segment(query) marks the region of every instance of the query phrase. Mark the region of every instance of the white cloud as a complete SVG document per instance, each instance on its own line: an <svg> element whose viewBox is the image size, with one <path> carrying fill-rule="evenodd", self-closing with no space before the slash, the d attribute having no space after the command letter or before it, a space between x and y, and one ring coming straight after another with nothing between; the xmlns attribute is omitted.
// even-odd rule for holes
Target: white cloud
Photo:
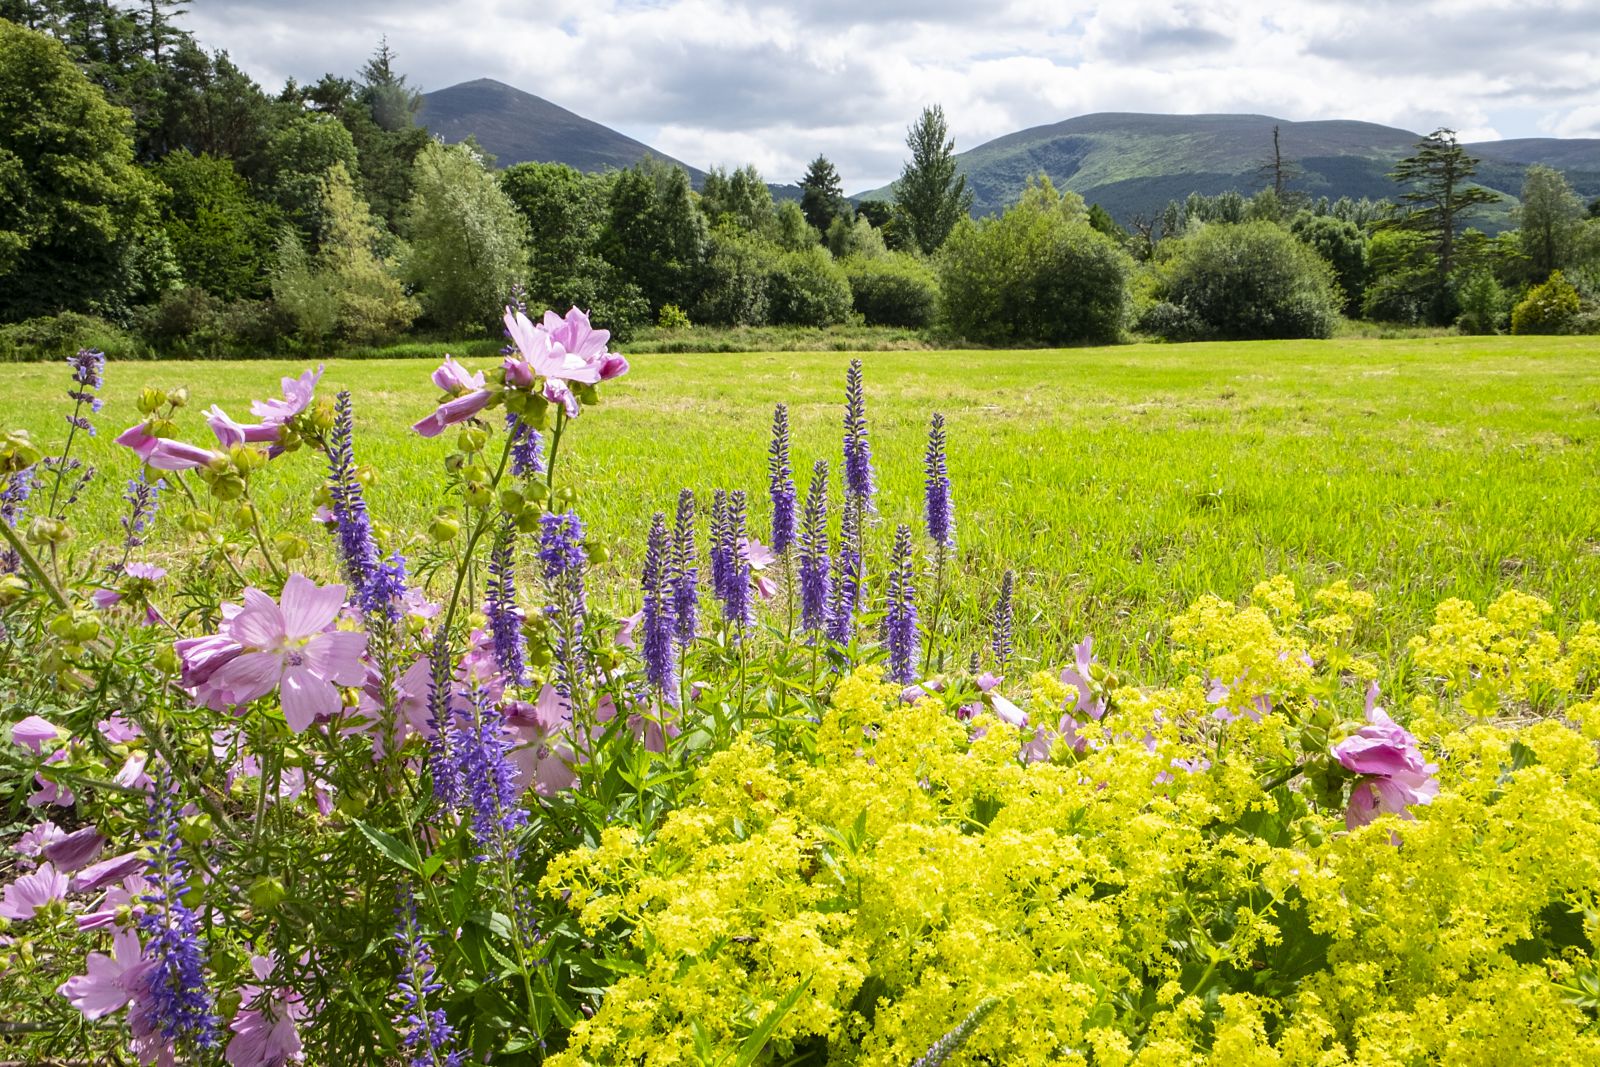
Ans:
<svg viewBox="0 0 1600 1067"><path fill-rule="evenodd" d="M819 151L834 159L850 191L882 185L898 173L905 128L926 103L942 103L960 149L1020 129L1095 111L1250 112L1297 120L1350 117L1424 132L1445 124L1473 137L1600 134L1600 46L1594 0L1229 0L1219 3L1125 0L1113 6L1078 0L1017 0L985 6L946 0L751 0L464 0L453 4L366 0L331 5L315 0L206 0L187 17L203 45L224 49L272 91L288 76L311 81L328 71L352 75L384 33L413 81L429 90L485 76L511 83L699 166L755 162L771 181L794 181Z"/></svg>

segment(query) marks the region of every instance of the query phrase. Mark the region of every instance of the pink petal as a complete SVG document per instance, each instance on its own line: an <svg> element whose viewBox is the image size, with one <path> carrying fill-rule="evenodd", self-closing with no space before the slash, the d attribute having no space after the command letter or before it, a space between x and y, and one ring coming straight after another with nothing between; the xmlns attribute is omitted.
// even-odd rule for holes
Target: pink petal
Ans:
<svg viewBox="0 0 1600 1067"><path fill-rule="evenodd" d="M366 679L366 668L362 658L367 648L368 634L350 631L332 631L318 634L308 642L302 653L304 664L319 676L346 686L361 685Z"/></svg>
<svg viewBox="0 0 1600 1067"><path fill-rule="evenodd" d="M230 707L246 704L267 694L277 687L283 672L283 655L278 652L255 652L240 655L214 673L206 685Z"/></svg>
<svg viewBox="0 0 1600 1067"><path fill-rule="evenodd" d="M45 744L52 744L66 732L37 715L31 715L13 724L11 738L14 743L36 753L41 753Z"/></svg>
<svg viewBox="0 0 1600 1067"><path fill-rule="evenodd" d="M287 635L285 620L277 602L261 590L251 587L245 589L242 596L244 603L242 609L228 625L230 634L239 644L259 649L278 647Z"/></svg>
<svg viewBox="0 0 1600 1067"><path fill-rule="evenodd" d="M345 601L346 587L338 584L320 587L303 575L296 573L290 575L284 587L281 599L281 607L284 623L283 633L291 639L301 639L320 633L333 623Z"/></svg>
<svg viewBox="0 0 1600 1067"><path fill-rule="evenodd" d="M280 697L286 721L293 732L299 733L310 727L319 715L333 716L342 706L337 691L330 683L303 665L289 668L283 672Z"/></svg>

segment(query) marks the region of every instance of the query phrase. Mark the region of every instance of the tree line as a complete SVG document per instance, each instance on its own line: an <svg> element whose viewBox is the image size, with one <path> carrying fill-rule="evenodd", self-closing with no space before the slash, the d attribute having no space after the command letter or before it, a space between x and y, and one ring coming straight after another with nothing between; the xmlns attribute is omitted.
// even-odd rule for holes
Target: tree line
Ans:
<svg viewBox="0 0 1600 1067"><path fill-rule="evenodd" d="M930 106L907 131L908 158L890 200L851 204L829 159L819 154L800 181L800 200L777 202L756 168L712 169L697 192L682 168L648 159L631 168L589 175L559 164L525 163L501 169L473 142L447 146L416 123L419 100L385 42L353 79L334 75L269 96L221 53L208 53L175 23L183 9L166 0L126 9L78 0L0 1L0 325L0 351L61 347L90 336L126 337L156 353L224 356L377 344L405 335L484 336L514 286L535 306L581 306L622 338L645 326L826 326L848 322L923 329L985 343L1034 344L1116 340L1132 328L1167 338L1325 335L1341 315L1487 329L1568 330L1590 327L1600 271L1600 226L1556 170L1530 168L1514 231L1491 238L1465 225L1492 194L1471 183L1474 163L1447 130L1431 135L1397 169L1394 202L1310 201L1294 191L1295 168L1276 140L1256 195L1194 196L1122 228L1101 208L1038 179L1000 216L975 220L942 109Z"/></svg>

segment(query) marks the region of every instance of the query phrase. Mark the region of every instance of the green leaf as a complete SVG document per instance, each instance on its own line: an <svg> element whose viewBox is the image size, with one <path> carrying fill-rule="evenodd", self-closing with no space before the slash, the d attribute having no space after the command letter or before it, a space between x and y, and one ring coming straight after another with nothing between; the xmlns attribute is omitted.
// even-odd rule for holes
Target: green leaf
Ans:
<svg viewBox="0 0 1600 1067"><path fill-rule="evenodd" d="M425 876L421 859L414 848L394 836L359 819L353 819L353 823L381 853L404 869L420 876Z"/></svg>
<svg viewBox="0 0 1600 1067"><path fill-rule="evenodd" d="M793 1008L811 982L809 975L788 994L774 1006L741 1045L735 1062L737 1067L751 1067L764 1049L771 1035L784 1018Z"/></svg>

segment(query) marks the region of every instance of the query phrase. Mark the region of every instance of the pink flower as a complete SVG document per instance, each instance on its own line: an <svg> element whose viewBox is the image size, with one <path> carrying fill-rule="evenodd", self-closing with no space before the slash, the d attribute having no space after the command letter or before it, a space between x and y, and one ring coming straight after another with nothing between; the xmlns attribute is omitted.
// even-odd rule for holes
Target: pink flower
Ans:
<svg viewBox="0 0 1600 1067"><path fill-rule="evenodd" d="M45 847L67 835L50 820L45 820L26 831L12 847L13 851L24 857L32 857L41 855Z"/></svg>
<svg viewBox="0 0 1600 1067"><path fill-rule="evenodd" d="M1368 690L1366 706L1367 723L1357 733L1331 747L1331 754L1345 768L1361 776L1353 788L1346 814L1346 827L1352 829L1370 823L1381 813L1397 814L1406 819L1413 818L1408 809L1413 805L1429 803L1438 794L1437 765L1426 761L1414 736L1398 725L1377 705L1378 687L1374 682Z"/></svg>
<svg viewBox="0 0 1600 1067"><path fill-rule="evenodd" d="M631 648L635 647L634 635L644 616L643 610L620 620L614 640L614 644L619 648Z"/></svg>
<svg viewBox="0 0 1600 1067"><path fill-rule="evenodd" d="M207 422L221 446L225 449L244 443L276 443L281 435L280 424L266 423L254 425L243 425L236 422L219 407L214 405L206 412Z"/></svg>
<svg viewBox="0 0 1600 1067"><path fill-rule="evenodd" d="M47 778L42 774L36 773L34 779L37 785L35 792L29 796L26 802L29 807L38 807L49 805L68 807L73 805L75 797L70 788ZM46 765L65 762L67 758L67 751L62 749L55 752L44 761Z"/></svg>
<svg viewBox="0 0 1600 1067"><path fill-rule="evenodd" d="M301 574L291 574L284 587L281 606L260 589L248 588L243 592L244 606L224 624L226 638L236 644L240 651L207 673L199 686L208 696L208 707L245 705L278 688L286 722L297 733L306 729L320 716L334 716L342 705L336 685L360 685L366 677L362 658L368 639L364 633L330 630L345 599L344 585L319 586Z"/></svg>
<svg viewBox="0 0 1600 1067"><path fill-rule="evenodd" d="M1094 661L1092 650L1092 636L1088 636L1074 648L1075 658L1074 666L1063 669L1060 675L1060 682L1077 690L1075 705L1071 710L1083 713L1093 720L1099 720L1105 713L1106 703L1103 696L1097 695L1092 679L1092 668Z"/></svg>
<svg viewBox="0 0 1600 1067"><path fill-rule="evenodd" d="M432 379L436 386L449 396L434 412L413 425L413 430L423 437L436 437L448 426L465 421L487 407L493 396L493 392L485 387L485 377L482 372L470 373L452 357L447 355L442 365L432 373Z"/></svg>
<svg viewBox="0 0 1600 1067"><path fill-rule="evenodd" d="M92 862L104 848L105 839L94 826L87 826L50 842L44 847L43 855L63 873L70 873Z"/></svg>
<svg viewBox="0 0 1600 1067"><path fill-rule="evenodd" d="M296 1024L306 1013L301 996L287 987L269 988L248 984L240 987L241 1003L252 1006L241 1008L229 1026L235 1035L226 1046L225 1059L233 1067L282 1067L289 1062L303 1060L302 1044ZM252 971L262 983L268 982L276 963L275 957L255 955L251 959Z"/></svg>
<svg viewBox="0 0 1600 1067"><path fill-rule="evenodd" d="M142 982L152 963L144 960L137 933L131 930L121 930L114 935L112 956L92 952L86 959L87 973L67 980L56 990L89 1020L95 1020L119 1010L140 994Z"/></svg>
<svg viewBox="0 0 1600 1067"><path fill-rule="evenodd" d="M0 915L16 921L26 921L32 919L38 910L53 901L64 899L68 889L69 879L47 862L41 865L36 871L22 875L6 886L0 898Z"/></svg>
<svg viewBox="0 0 1600 1067"><path fill-rule="evenodd" d="M777 557L771 548L757 539L747 537L744 542L745 560L750 566L758 595L765 601L771 601L777 592L777 584L762 573L768 567L776 561Z"/></svg>
<svg viewBox="0 0 1600 1067"><path fill-rule="evenodd" d="M550 796L571 787L576 781L576 756L571 744L561 739L571 727L570 706L548 683L541 692L539 700L534 705L518 702L508 705L505 727L517 746L509 753L520 772L519 781L530 783L539 796Z"/></svg>
<svg viewBox="0 0 1600 1067"><path fill-rule="evenodd" d="M589 330L587 317L574 309L568 316L575 314L581 319L583 334L579 337L576 329L565 325L565 321L547 312L546 320L536 326L520 311L508 306L504 318L505 328L517 351L517 355L508 358L505 364L506 382L526 389L538 378L544 379L543 395L549 402L562 404L569 417L576 417L581 409L570 383L597 384L602 378L605 361L594 357L594 339L598 337L601 350L610 333ZM562 324L561 338L581 346L579 351L570 350L551 330L551 322Z"/></svg>
<svg viewBox="0 0 1600 1067"><path fill-rule="evenodd" d="M559 317L552 311L546 311L541 324L556 344L598 371L598 381L610 380L627 372L630 366L622 355L605 350L610 338L610 331L593 329L586 313L572 306L564 317Z"/></svg>
<svg viewBox="0 0 1600 1067"><path fill-rule="evenodd" d="M91 892L103 886L129 877L144 869L147 860L141 852L133 851L102 860L82 870L71 881L70 892Z"/></svg>
<svg viewBox="0 0 1600 1067"><path fill-rule="evenodd" d="M31 715L13 724L11 738L14 743L37 754L42 752L46 744L53 744L64 735L65 731L37 715Z"/></svg>
<svg viewBox="0 0 1600 1067"><path fill-rule="evenodd" d="M267 424L280 424L305 410L314 398L315 389L325 369L320 365L315 371L307 370L297 378L281 378L281 387L284 399L280 400L252 401L251 413Z"/></svg>
<svg viewBox="0 0 1600 1067"><path fill-rule="evenodd" d="M348 732L371 734L375 759L386 755L386 734L392 731L395 749L402 747L413 732L431 738L435 732L430 722L431 662L427 656L421 656L393 684L392 704L395 715L392 728L384 720L385 711L380 679L375 670L369 669L358 701L358 713L349 720Z"/></svg>
<svg viewBox="0 0 1600 1067"><path fill-rule="evenodd" d="M126 743L142 736L142 732L137 725L129 722L119 713L114 713L108 718L97 722L97 728L106 741L112 744Z"/></svg>
<svg viewBox="0 0 1600 1067"><path fill-rule="evenodd" d="M204 467L220 457L220 453L176 440L156 437L147 432L147 423L140 423L126 430L115 439L115 443L131 448L144 463L155 469L176 471Z"/></svg>

